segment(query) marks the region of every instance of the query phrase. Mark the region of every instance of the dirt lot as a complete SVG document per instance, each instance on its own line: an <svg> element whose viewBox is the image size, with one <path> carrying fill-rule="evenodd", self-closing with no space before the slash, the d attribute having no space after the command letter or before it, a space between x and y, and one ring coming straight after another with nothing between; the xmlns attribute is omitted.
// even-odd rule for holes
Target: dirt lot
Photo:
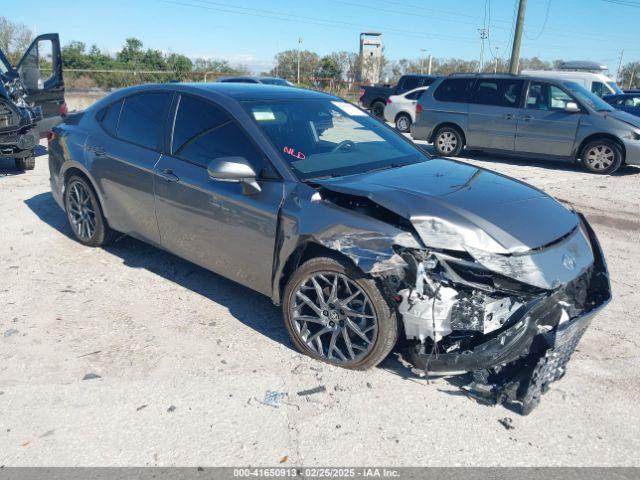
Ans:
<svg viewBox="0 0 640 480"><path fill-rule="evenodd" d="M614 302L597 318L580 345L565 377L555 384L534 413L524 418L505 408L478 405L443 377L430 382L413 376L392 357L370 372L351 372L319 364L295 352L286 337L280 312L267 298L155 248L127 238L105 249L88 249L73 240L64 216L49 193L47 156L41 156L34 171L18 175L7 160L0 162L0 465L280 465L496 465L639 465L640 435L640 295L640 169L628 169L614 177L600 177L555 164L481 158L468 161L503 172L536 185L585 212L598 233L609 262L614 293ZM264 404L267 391L284 392L278 407ZM321 386L324 390L303 396L299 392ZM512 430L498 422L506 417L512 418Z"/></svg>

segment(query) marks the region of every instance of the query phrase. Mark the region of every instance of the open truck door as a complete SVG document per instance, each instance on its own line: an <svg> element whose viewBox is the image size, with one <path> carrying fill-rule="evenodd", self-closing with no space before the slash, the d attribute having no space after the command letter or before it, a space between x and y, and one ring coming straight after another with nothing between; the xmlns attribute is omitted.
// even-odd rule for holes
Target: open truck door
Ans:
<svg viewBox="0 0 640 480"><path fill-rule="evenodd" d="M64 98L65 91L63 78L62 59L59 36L58 34L51 33L41 35L35 38L15 68L17 75L21 78L26 90L28 103L41 107L43 119L38 122L38 130L41 137L56 124L60 123L67 113L67 108Z"/></svg>

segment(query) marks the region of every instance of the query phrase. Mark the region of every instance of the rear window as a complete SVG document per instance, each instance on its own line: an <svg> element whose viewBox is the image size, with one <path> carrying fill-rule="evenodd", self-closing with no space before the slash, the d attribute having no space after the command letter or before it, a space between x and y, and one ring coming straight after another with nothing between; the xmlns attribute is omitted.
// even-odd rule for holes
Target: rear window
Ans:
<svg viewBox="0 0 640 480"><path fill-rule="evenodd" d="M126 98L121 112L117 130L117 137L135 144L152 149L157 149L165 121L171 97L170 93L144 93L131 96Z"/></svg>
<svg viewBox="0 0 640 480"><path fill-rule="evenodd" d="M447 79L443 81L434 93L434 98L439 101L446 102L464 102L468 101L468 95L473 79L464 79L460 78L458 79Z"/></svg>
<svg viewBox="0 0 640 480"><path fill-rule="evenodd" d="M473 103L486 105L516 108L520 106L524 82L523 80L500 79L479 79L472 94Z"/></svg>

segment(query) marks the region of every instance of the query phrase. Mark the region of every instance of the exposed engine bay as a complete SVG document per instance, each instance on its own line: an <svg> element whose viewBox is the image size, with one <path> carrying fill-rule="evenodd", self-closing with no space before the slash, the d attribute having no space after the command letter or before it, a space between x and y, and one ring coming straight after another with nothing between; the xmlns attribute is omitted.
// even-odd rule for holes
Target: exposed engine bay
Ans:
<svg viewBox="0 0 640 480"><path fill-rule="evenodd" d="M505 222L504 217L495 216L495 223L482 230L465 225L471 214L454 223L441 216L420 215L411 211L401 212L392 199L374 192L366 198L333 185L323 185L316 197L341 207L391 225L400 233L336 232L335 237L317 237L324 245L347 255L371 275L379 279L396 307L404 333L403 360L426 375L466 374L470 378L464 389L475 398L490 403L515 402L521 405L523 415L531 412L551 383L562 376L573 351L595 313L610 300L609 278L601 250L594 233L582 215L567 211L565 231L552 240L542 239L543 246L528 248L515 242L504 249L505 242L496 242L490 228Z"/></svg>
<svg viewBox="0 0 640 480"><path fill-rule="evenodd" d="M27 101L26 89L20 77L10 78L3 75L0 78L0 155L4 156L21 157L31 156L33 148L38 144L39 138L37 130L37 122L42 119L42 112L40 107L30 105Z"/></svg>

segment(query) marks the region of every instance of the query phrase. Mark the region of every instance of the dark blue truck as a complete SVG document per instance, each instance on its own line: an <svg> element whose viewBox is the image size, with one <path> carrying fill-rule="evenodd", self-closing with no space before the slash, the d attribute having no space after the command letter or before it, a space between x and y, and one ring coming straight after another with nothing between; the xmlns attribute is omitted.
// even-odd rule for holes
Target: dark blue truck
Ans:
<svg viewBox="0 0 640 480"><path fill-rule="evenodd" d="M370 110L373 116L382 119L384 115L384 108L388 98L392 95L396 95L401 94L419 87L428 86L432 84L438 77L432 75L418 74L406 74L401 77L395 86L385 85L363 86L360 89L360 95L359 102L362 107Z"/></svg>

